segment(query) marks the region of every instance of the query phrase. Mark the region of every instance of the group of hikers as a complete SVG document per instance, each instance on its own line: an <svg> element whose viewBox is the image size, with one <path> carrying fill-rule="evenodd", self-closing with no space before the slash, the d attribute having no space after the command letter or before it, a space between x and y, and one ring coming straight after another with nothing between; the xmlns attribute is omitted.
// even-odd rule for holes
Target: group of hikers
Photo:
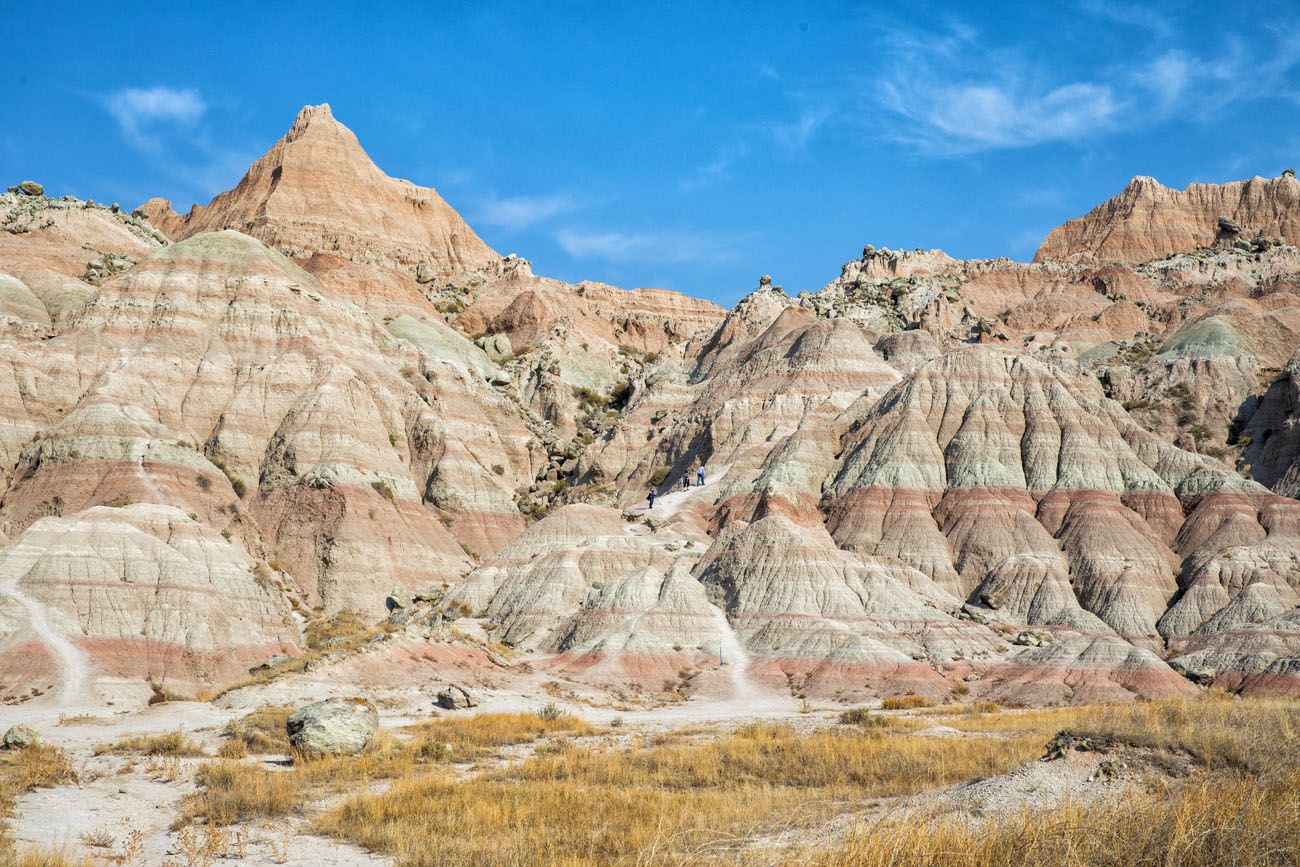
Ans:
<svg viewBox="0 0 1300 867"><path fill-rule="evenodd" d="M694 464L693 473L695 481L695 486L700 487L704 486L705 482L705 471L701 462L697 460ZM657 494L657 487L652 484L648 490L647 496L648 508L652 510ZM682 486L683 490L688 490L691 486L691 477L693 475L689 472L682 475Z"/></svg>

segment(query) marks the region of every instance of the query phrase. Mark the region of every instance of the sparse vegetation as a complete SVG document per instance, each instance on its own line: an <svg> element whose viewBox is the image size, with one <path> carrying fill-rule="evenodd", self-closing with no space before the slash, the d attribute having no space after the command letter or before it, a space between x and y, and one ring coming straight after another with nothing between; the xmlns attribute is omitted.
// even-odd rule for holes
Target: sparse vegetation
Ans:
<svg viewBox="0 0 1300 867"><path fill-rule="evenodd" d="M962 742L908 735L891 736L842 730L800 735L780 725L753 725L716 739L682 742L671 737L656 745L643 743L625 751L598 750L564 742L517 765L460 780L440 771L396 783L384 793L357 795L317 821L316 830L393 856L399 864L496 865L518 864L567 865L681 863L709 841L759 833L776 825L807 823L834 813L837 800L917 791L939 783L1006 771L1041 751L1042 737L1014 736L1006 740L974 739Z"/></svg>
<svg viewBox="0 0 1300 867"><path fill-rule="evenodd" d="M533 742L539 738L560 733L575 736L595 735L595 729L578 717L560 711L554 714L530 713L482 713L468 717L439 719L406 727L403 731L417 738L451 745L453 754L460 758L481 755L499 747Z"/></svg>
<svg viewBox="0 0 1300 867"><path fill-rule="evenodd" d="M13 811L18 797L36 789L76 782L76 775L68 757L60 750L50 745L39 744L20 750L0 750L0 863L7 864L56 865L75 862L58 860L42 861L35 855L29 856L19 852L8 828L7 821Z"/></svg>
<svg viewBox="0 0 1300 867"><path fill-rule="evenodd" d="M881 708L885 710L900 710L924 708L934 706L934 702L922 696L914 695L904 695L906 696L889 697L882 700Z"/></svg>
<svg viewBox="0 0 1300 867"><path fill-rule="evenodd" d="M395 495L393 489L386 481L380 480L371 483L371 486L378 494L391 502L395 500Z"/></svg>
<svg viewBox="0 0 1300 867"><path fill-rule="evenodd" d="M243 754L290 754L290 747L285 728L285 724L293 709L286 706L266 706L253 711L238 720L232 720L225 726L225 733L229 739L226 743L238 743L243 749Z"/></svg>
<svg viewBox="0 0 1300 867"><path fill-rule="evenodd" d="M335 646L370 633L370 627L352 610L344 609L331 616L314 619L306 625L306 636L308 647L312 649L322 649Z"/></svg>
<svg viewBox="0 0 1300 867"><path fill-rule="evenodd" d="M344 610L330 617L319 617L305 625L309 651L274 666L257 670L242 678L224 685L220 688L200 693L195 698L200 701L211 701L232 691L246 687L266 683L284 674L301 671L310 663L331 652L344 652L356 649L385 631L383 625L367 627L354 612Z"/></svg>
<svg viewBox="0 0 1300 867"><path fill-rule="evenodd" d="M188 739L184 733L180 730L161 734L127 737L112 744L98 745L93 752L97 755L112 754L132 754L155 757L160 756L192 757L206 755L201 745Z"/></svg>
<svg viewBox="0 0 1300 867"><path fill-rule="evenodd" d="M572 390L580 405L586 408L604 408L608 403L608 398L592 389L587 387L575 386Z"/></svg>

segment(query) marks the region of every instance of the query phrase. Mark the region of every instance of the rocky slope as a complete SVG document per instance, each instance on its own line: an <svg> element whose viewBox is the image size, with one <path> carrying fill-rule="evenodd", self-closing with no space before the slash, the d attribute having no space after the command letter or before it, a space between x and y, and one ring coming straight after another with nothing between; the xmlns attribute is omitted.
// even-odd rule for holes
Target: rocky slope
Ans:
<svg viewBox="0 0 1300 867"><path fill-rule="evenodd" d="M1135 177L1120 194L1052 231L1034 256L1035 260L1140 263L1214 244L1216 240L1245 241L1255 238L1275 238L1291 244L1300 243L1300 184L1292 170L1275 179L1259 178L1224 184L1192 184L1182 191L1167 188L1151 177Z"/></svg>
<svg viewBox="0 0 1300 867"><path fill-rule="evenodd" d="M214 689L271 654L300 654L309 627L344 609L399 625L409 597L431 600L477 648L496 640L539 668L644 697L974 695L1012 702L1043 703L1187 694L1206 684L1250 692L1300 691L1300 544L1294 367L1300 332L1300 249L1294 246L1295 178L1169 191L1146 180L1051 235L1034 263L955 260L939 251L867 249L822 290L790 298L767 278L731 311L674 293L540 278L524 258L496 255L433 190L385 177L326 106L309 107L234 189L181 217L157 199L131 214L23 185L0 197L0 473L0 680L8 699L72 702ZM482 660L511 671L499 648L460 653L433 648L424 659ZM431 639L419 633L402 642L398 667Z"/></svg>

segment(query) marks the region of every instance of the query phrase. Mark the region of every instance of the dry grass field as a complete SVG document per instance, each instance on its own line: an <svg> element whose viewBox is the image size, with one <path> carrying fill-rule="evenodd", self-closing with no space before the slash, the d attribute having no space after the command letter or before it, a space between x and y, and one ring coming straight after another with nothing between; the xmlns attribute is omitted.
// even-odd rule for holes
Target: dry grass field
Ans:
<svg viewBox="0 0 1300 867"><path fill-rule="evenodd" d="M171 831L203 856L176 864L237 860L250 829L292 821L309 833L357 845L401 865L591 867L598 865L715 865L801 867L916 865L931 867L1039 867L1293 865L1300 862L1300 702L1233 699L1210 692L1195 700L1011 711L987 702L883 711L862 708L739 726L641 730L631 725L600 729L564 713L494 713L447 716L382 732L376 744L360 757L286 762L283 729L287 707L264 707L226 725L215 756L192 766L193 793L182 797ZM1089 789L1123 794L1096 800L1041 796L988 812L955 808L945 797L974 780L1005 781L1028 767L1050 774L1070 763L1131 763L1121 789ZM73 780L73 768L57 749L44 748L0 754L0 807L8 814L24 791ZM112 755L192 756L195 744L174 732L116 741ZM20 854L4 839L0 865L127 864L76 850ZM1036 761L1046 753L1068 757L1058 765Z"/></svg>

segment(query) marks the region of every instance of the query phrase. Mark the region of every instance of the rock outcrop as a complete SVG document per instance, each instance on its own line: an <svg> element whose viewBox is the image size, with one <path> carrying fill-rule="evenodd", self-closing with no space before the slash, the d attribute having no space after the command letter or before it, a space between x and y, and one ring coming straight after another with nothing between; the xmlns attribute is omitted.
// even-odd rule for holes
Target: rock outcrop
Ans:
<svg viewBox="0 0 1300 867"><path fill-rule="evenodd" d="M1141 263L1220 242L1256 237L1279 238L1290 245L1300 244L1300 184L1292 174L1273 178L1258 178L1225 184L1193 184L1182 190L1169 189L1151 177L1135 177L1120 194L1052 231L1034 256L1036 262L1051 260L1064 261ZM1226 218L1229 231L1221 232L1220 217Z"/></svg>

